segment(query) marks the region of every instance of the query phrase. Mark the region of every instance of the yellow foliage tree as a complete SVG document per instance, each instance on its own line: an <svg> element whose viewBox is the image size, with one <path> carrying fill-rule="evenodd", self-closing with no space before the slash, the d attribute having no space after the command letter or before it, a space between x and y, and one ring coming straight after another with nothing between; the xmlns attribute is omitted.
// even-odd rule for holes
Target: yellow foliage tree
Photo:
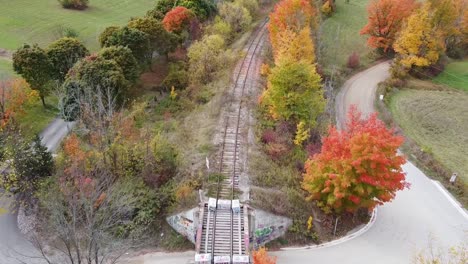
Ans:
<svg viewBox="0 0 468 264"><path fill-rule="evenodd" d="M304 121L300 121L297 125L296 134L294 141L294 144L299 146L303 144L302 143L310 137L309 128L306 127L306 123Z"/></svg>
<svg viewBox="0 0 468 264"><path fill-rule="evenodd" d="M432 18L430 14L430 4L427 3L410 16L406 25L402 30L394 45L394 49L399 56L399 60L402 65L408 68L415 66L422 67L430 66L438 61L440 54L444 51L443 44L439 38L438 40L438 35L435 29L432 25Z"/></svg>
<svg viewBox="0 0 468 264"><path fill-rule="evenodd" d="M294 30L287 29L278 33L279 40L275 50L274 51L275 64L280 65L282 61L294 61L298 62L300 61L311 64L315 62L315 50L313 41L311 37L311 28L307 26L298 32L292 31Z"/></svg>

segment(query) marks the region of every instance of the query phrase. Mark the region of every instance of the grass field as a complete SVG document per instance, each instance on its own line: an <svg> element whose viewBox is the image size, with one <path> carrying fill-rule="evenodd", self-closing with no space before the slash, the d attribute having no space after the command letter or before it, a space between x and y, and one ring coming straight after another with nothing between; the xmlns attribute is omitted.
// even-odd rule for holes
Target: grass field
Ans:
<svg viewBox="0 0 468 264"><path fill-rule="evenodd" d="M442 163L449 169L454 172L458 172L460 177L468 184L468 114L468 94L454 90L452 91L442 91L416 90L408 89L397 92L391 99L390 106L394 118L405 132L405 134L414 140L427 152L431 152L436 159Z"/></svg>
<svg viewBox="0 0 468 264"><path fill-rule="evenodd" d="M0 80L12 77L17 76L15 72L13 71L11 61L1 58L0 59Z"/></svg>
<svg viewBox="0 0 468 264"><path fill-rule="evenodd" d="M156 0L121 0L117 1L105 0L91 0L88 9L81 11L63 9L57 0L15 0L13 1L3 2L0 9L0 47L12 50L16 49L25 42L30 43L37 43L43 46L60 37L59 28L68 27L76 30L79 34L79 38L92 50L97 50L98 46L97 37L104 28L111 25L123 25L133 16L140 16L145 14L147 10L151 9Z"/></svg>
<svg viewBox="0 0 468 264"><path fill-rule="evenodd" d="M366 46L367 37L359 34L360 29L367 23L367 12L366 7L369 1L367 0L355 0L345 4L345 0L336 0L337 11L333 16L324 20L322 31L322 37L323 45L320 49L323 56L322 60L326 65L327 70L330 70L332 66L343 67L346 63L349 56L355 51L361 55L361 64L366 65L373 60L368 56L372 50Z"/></svg>
<svg viewBox="0 0 468 264"><path fill-rule="evenodd" d="M38 100L31 105L27 107L24 114L18 119L22 132L26 136L31 137L41 132L51 121L57 117L58 113L57 107L58 103L56 96L50 96L46 98L47 108L44 108L40 100Z"/></svg>
<svg viewBox="0 0 468 264"><path fill-rule="evenodd" d="M445 70L433 80L434 82L447 85L454 88L463 90L468 91L468 60L463 61L459 61L448 64Z"/></svg>

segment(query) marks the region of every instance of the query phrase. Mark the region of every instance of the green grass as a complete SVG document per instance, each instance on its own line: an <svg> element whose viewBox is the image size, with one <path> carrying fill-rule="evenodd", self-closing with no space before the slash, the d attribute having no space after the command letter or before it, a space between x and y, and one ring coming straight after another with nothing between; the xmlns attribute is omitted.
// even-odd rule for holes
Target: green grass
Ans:
<svg viewBox="0 0 468 264"><path fill-rule="evenodd" d="M326 65L326 69L329 70L334 66L340 68L346 65L348 57L354 52L360 53L361 65L366 65L373 60L368 56L372 50L366 46L367 37L359 35L359 32L367 22L367 12L366 7L368 3L368 0L355 0L345 4L345 0L337 0L336 2L337 10L333 16L324 20L323 22L322 37L322 45L321 50L323 58L321 58L322 62Z"/></svg>
<svg viewBox="0 0 468 264"><path fill-rule="evenodd" d="M391 99L390 106L394 118L405 132L405 134L415 141L421 148L430 153L451 171L458 172L460 177L467 183L468 181L468 114L468 94L457 91L414 90L408 89L397 92Z"/></svg>
<svg viewBox="0 0 468 264"><path fill-rule="evenodd" d="M17 76L15 72L13 71L11 61L1 58L0 59L0 80L2 80Z"/></svg>
<svg viewBox="0 0 468 264"><path fill-rule="evenodd" d="M30 43L37 43L42 46L46 46L50 42L60 37L57 31L61 27L68 27L74 29L79 33L79 37L93 52L99 48L97 38L104 28L111 25L123 25L132 17L144 15L147 11L153 7L155 0L121 0L117 1L105 0L91 0L88 9L82 11L63 9L57 0L16 0L3 3L0 9L0 47L11 50L16 49L25 42Z"/></svg>
<svg viewBox="0 0 468 264"><path fill-rule="evenodd" d="M433 80L435 82L440 84L444 84L453 88L459 89L463 90L468 91L468 60L460 61L449 63L444 71Z"/></svg>
<svg viewBox="0 0 468 264"><path fill-rule="evenodd" d="M39 99L30 105L25 109L25 113L18 119L22 131L25 136L30 137L40 133L52 120L56 118L58 114L57 103L57 98L53 96L46 97L46 100L47 107L45 109Z"/></svg>

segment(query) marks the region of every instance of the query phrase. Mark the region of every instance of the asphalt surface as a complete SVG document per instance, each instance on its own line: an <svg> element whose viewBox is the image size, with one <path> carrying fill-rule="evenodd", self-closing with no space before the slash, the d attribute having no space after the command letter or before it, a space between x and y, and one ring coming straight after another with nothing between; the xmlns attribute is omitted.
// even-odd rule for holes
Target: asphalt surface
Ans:
<svg viewBox="0 0 468 264"><path fill-rule="evenodd" d="M0 197L0 264L13 264L22 263L17 259L19 259L27 263L42 263L41 261L23 256L35 256L37 254L31 244L21 234L17 226L17 216L14 209L10 209L10 199L6 197ZM59 145L62 139L66 136L73 125L73 123L64 121L57 118L40 134L43 143L51 152L55 152Z"/></svg>

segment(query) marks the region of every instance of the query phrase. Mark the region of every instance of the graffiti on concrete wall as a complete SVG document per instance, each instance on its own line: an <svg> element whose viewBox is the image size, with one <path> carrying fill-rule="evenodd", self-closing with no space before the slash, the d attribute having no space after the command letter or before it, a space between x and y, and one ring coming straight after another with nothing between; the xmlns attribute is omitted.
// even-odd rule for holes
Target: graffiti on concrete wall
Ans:
<svg viewBox="0 0 468 264"><path fill-rule="evenodd" d="M253 239L255 243L257 246L262 245L275 239L279 237L284 234L285 230L284 226L280 225L282 226L275 227L277 226L272 226L260 227L254 231L254 235Z"/></svg>
<svg viewBox="0 0 468 264"><path fill-rule="evenodd" d="M179 215L170 216L167 220L170 225L180 234L184 236L188 239L193 243L195 243L196 235L196 229L194 226L193 220L190 219L186 217Z"/></svg>

